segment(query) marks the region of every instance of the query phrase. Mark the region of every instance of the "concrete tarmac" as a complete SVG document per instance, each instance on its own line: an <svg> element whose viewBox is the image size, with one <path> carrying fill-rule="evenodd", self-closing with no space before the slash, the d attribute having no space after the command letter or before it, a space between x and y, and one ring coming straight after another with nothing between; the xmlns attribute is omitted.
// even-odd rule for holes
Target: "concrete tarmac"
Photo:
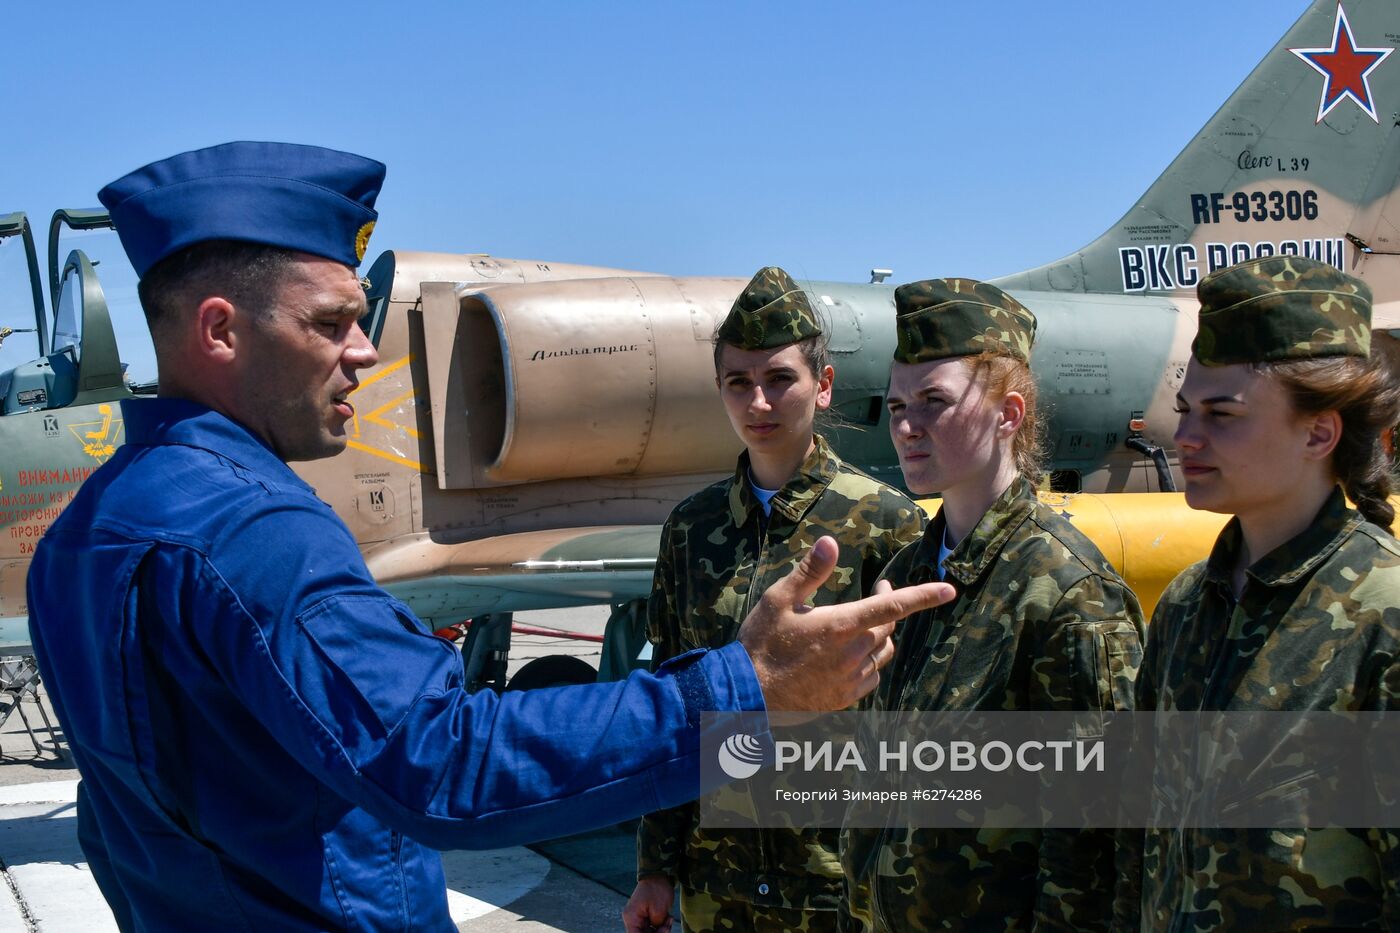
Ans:
<svg viewBox="0 0 1400 933"><path fill-rule="evenodd" d="M75 796L78 779L56 718L41 696L54 730L48 731L32 698L22 705L39 746L37 751L17 710L0 727L0 906L0 933L97 933L117 929L77 845ZM620 914L632 885L632 827L627 825L529 847L514 847L484 852L456 852L444 854L450 910L459 930L522 933L553 931L615 931L621 929ZM601 644L562 638L516 635L512 642L510 673L537 656L574 654L597 668L601 655ZM606 607L517 613L518 623L601 635L608 614Z"/></svg>

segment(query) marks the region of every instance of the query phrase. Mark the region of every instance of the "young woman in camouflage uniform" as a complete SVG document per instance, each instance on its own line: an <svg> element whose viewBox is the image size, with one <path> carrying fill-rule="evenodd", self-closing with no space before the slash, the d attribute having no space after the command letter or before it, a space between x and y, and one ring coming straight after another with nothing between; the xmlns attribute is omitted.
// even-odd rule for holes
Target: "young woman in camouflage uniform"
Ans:
<svg viewBox="0 0 1400 933"><path fill-rule="evenodd" d="M895 290L898 342L887 401L892 435L908 488L917 494L942 493L942 508L920 541L901 552L883 574L896 586L942 578L958 588L956 600L905 620L898 634L896 655L871 703L883 711L1084 711L1128 709L1141 648L1142 618L1137 599L1092 543L1037 497L1036 389L1028 366L1036 318L1015 299L990 284L957 278L910 283ZM842 836L842 858L849 880L849 908L854 928L877 931L1108 929L1112 906L1113 848L1111 833L1017 829L855 828L852 820Z"/></svg>
<svg viewBox="0 0 1400 933"><path fill-rule="evenodd" d="M1187 569L1169 586L1155 610L1137 689L1139 709L1182 711L1394 711L1400 708L1400 546L1388 531L1394 517L1382 433L1400 420L1400 391L1378 357L1370 355L1370 288L1327 264L1289 255L1245 262L1202 279L1199 330L1178 399L1180 423L1175 436L1190 507L1233 514L1207 559ZM1138 833L1119 855L1124 870L1117 907L1121 930L1400 929L1400 837L1395 829L1191 828ZM1205 777L1214 788L1243 787L1241 778L1223 773ZM1159 763L1158 780L1177 765L1174 757Z"/></svg>
<svg viewBox="0 0 1400 933"><path fill-rule="evenodd" d="M769 266L754 277L716 333L717 385L734 429L746 447L733 477L702 490L677 506L664 527L647 622L655 664L693 648L718 647L733 640L748 609L768 586L786 574L820 536L833 535L843 552L834 573L814 600L819 606L858 598L871 587L888 560L922 531L923 515L910 499L843 463L812 428L816 412L829 407L834 373L826 358L825 340L805 294L784 271ZM698 809L693 805L649 815L638 832L638 885L623 915L628 930L668 929L676 882L681 885L682 917L686 930L781 931L835 931L843 887L835 830L703 830L698 825Z"/></svg>

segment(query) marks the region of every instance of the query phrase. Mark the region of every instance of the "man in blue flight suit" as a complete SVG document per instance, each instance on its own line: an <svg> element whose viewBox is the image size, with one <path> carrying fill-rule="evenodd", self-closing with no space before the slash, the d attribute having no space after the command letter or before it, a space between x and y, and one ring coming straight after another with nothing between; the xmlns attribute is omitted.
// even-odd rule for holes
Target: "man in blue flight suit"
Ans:
<svg viewBox="0 0 1400 933"><path fill-rule="evenodd" d="M624 682L516 694L465 693L457 652L424 632L406 607L375 586L347 528L285 464L343 450L357 372L376 363L376 352L357 325L366 300L353 270L364 254L385 166L358 156L309 146L236 142L175 156L124 176L100 192L137 273L157 355L161 398L123 403L127 444L87 482L38 547L28 582L35 649L80 770L79 839L121 929L450 929L438 848L499 846L569 833L682 803L698 793L699 715L702 710L838 709L870 690L890 657L893 620L949 597L942 584L906 589L845 606L805 611L801 605L831 570L836 550L829 539L760 602L732 646L680 657L654 675L636 674Z"/></svg>

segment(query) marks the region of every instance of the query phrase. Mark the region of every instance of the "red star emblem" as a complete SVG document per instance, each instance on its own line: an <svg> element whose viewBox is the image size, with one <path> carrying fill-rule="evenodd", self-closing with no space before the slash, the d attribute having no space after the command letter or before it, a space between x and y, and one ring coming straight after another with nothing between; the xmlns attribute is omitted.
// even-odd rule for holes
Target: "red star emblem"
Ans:
<svg viewBox="0 0 1400 933"><path fill-rule="evenodd" d="M1331 46L1322 48L1289 49L1325 78L1316 120L1319 124L1334 107L1349 96L1373 121L1379 123L1368 80L1370 73L1395 50L1391 47L1358 48L1342 6L1339 2Z"/></svg>

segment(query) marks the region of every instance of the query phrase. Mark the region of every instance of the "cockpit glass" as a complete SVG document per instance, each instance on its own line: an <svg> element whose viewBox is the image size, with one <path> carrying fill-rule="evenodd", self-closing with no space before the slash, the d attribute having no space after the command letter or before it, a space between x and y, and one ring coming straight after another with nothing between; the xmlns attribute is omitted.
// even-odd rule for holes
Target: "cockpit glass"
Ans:
<svg viewBox="0 0 1400 933"><path fill-rule="evenodd" d="M137 277L126 256L115 231L110 229L76 230L64 227L60 233L58 255L62 263L74 249L82 249L92 262L106 298L121 360L125 364L128 383L154 382L156 377L155 356L149 333L137 293Z"/></svg>
<svg viewBox="0 0 1400 933"><path fill-rule="evenodd" d="M81 331L80 302L82 287L76 267L70 267L66 272L62 281L59 303L56 311L53 332L53 350L57 353L73 347L75 362L79 357L79 349L81 345Z"/></svg>
<svg viewBox="0 0 1400 933"><path fill-rule="evenodd" d="M30 275L22 237L17 235L0 238L0 332L7 328L13 331L0 342L0 374L20 364L39 358L39 348Z"/></svg>

